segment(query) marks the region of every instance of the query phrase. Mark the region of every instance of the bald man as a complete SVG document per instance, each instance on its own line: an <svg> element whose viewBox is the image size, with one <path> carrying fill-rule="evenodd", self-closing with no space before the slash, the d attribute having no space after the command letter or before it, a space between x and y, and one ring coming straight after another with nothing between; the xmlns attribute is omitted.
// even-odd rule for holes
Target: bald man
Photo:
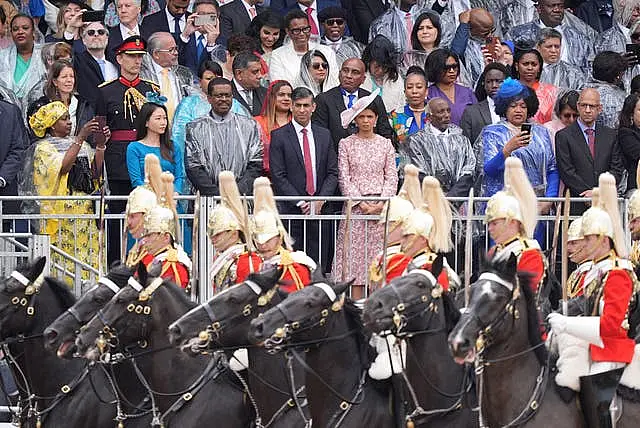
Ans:
<svg viewBox="0 0 640 428"><path fill-rule="evenodd" d="M339 71L339 85L317 96L316 101L316 109L312 117L313 123L326 128L330 130L336 152L340 140L355 132L353 128L344 129L341 124L340 113L354 104L357 100L370 94L367 90L360 88L364 81L366 76L364 63L359 58L351 58L344 61ZM374 106L377 111L378 119L376 126L376 133L394 141L395 135L390 125L384 104L379 95L374 102Z"/></svg>
<svg viewBox="0 0 640 428"><path fill-rule="evenodd" d="M475 86L486 64L493 62L487 45L490 43L495 31L495 22L490 12L485 9L479 8L469 10L469 27L470 37L464 54L461 58L464 66L461 70L461 81L471 88Z"/></svg>
<svg viewBox="0 0 640 428"><path fill-rule="evenodd" d="M556 162L561 179L574 197L591 197L591 188L598 186L598 178L600 174L607 171L613 174L618 183L622 177L623 166L621 153L616 138L616 131L603 125L595 125L602 108L599 92L593 88L584 88L581 93L577 104L579 117L575 123L558 132L555 137L556 155ZM571 206L572 215L580 215L586 210L587 206L581 203L576 203Z"/></svg>
<svg viewBox="0 0 640 428"><path fill-rule="evenodd" d="M427 105L427 116L430 122L422 130L410 136L405 144L400 145L400 149L406 156L408 162L418 167L421 180L425 176L435 176L440 182L443 190L447 196L466 196L472 184L476 161L472 146L467 137L463 135L461 128L451 123L451 110L447 101L441 98L432 98Z"/></svg>

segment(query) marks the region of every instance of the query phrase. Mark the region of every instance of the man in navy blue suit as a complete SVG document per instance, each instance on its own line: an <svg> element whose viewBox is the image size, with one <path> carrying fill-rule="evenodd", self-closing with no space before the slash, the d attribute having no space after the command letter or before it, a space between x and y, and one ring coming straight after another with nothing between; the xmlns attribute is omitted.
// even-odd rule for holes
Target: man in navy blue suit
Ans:
<svg viewBox="0 0 640 428"><path fill-rule="evenodd" d="M210 59L224 61L226 57L225 47L226 43L224 37L220 36L219 17L219 9L216 0L196 0L193 13L186 20L186 26L180 37L178 42L179 56L178 60L179 64L189 68L195 76L198 74L199 66L205 61ZM195 25L195 20L197 16L209 15L213 17L213 21L202 25Z"/></svg>
<svg viewBox="0 0 640 428"><path fill-rule="evenodd" d="M221 19L220 17L222 33L228 36L235 34L244 34L251 22L257 15L263 11L263 8L258 5L262 0L235 0L230 3L223 4L220 9Z"/></svg>
<svg viewBox="0 0 640 428"><path fill-rule="evenodd" d="M275 196L299 196L302 200L308 196L334 196L338 185L338 170L337 155L333 147L331 136L328 129L311 124L311 115L315 109L315 103L312 92L308 88L300 87L292 92L292 110L293 120L288 124L272 132L269 154L270 167ZM324 272L330 272L333 254L334 228L334 221L308 221L292 220L288 231L295 240L294 246L296 250L303 250L322 267ZM303 201L297 202L282 202L280 209L281 214L291 214L304 215L326 213L325 201Z"/></svg>
<svg viewBox="0 0 640 428"><path fill-rule="evenodd" d="M172 34L177 41L187 25L186 19L190 14L187 10L189 4L189 0L167 0L167 6L161 10L144 18L140 29L142 38L148 40L153 33L158 32L168 32Z"/></svg>

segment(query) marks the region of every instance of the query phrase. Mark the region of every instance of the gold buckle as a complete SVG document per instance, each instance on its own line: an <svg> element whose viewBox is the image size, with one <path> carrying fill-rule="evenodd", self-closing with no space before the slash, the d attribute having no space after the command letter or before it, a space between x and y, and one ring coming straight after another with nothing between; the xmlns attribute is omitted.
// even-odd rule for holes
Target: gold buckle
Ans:
<svg viewBox="0 0 640 428"><path fill-rule="evenodd" d="M33 316L35 312L34 307L31 307L31 306L27 308L27 313L29 316Z"/></svg>
<svg viewBox="0 0 640 428"><path fill-rule="evenodd" d="M185 401L190 401L193 397L193 396L190 392L186 392L188 393L183 394L182 399Z"/></svg>
<svg viewBox="0 0 640 428"><path fill-rule="evenodd" d="M345 402L347 401L342 401L340 404L340 409L344 411L346 411L349 407L349 403Z"/></svg>
<svg viewBox="0 0 640 428"><path fill-rule="evenodd" d="M72 389L68 386L70 385L64 385L61 387L61 391L66 394L68 394L71 390Z"/></svg>

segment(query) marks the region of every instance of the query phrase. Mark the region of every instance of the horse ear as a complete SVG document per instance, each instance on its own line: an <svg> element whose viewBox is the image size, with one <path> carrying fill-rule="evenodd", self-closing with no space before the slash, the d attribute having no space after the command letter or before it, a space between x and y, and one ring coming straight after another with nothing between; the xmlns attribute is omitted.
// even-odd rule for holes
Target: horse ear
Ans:
<svg viewBox="0 0 640 428"><path fill-rule="evenodd" d="M326 277L323 272L321 268L317 268L311 272L311 283L322 282L326 282Z"/></svg>
<svg viewBox="0 0 640 428"><path fill-rule="evenodd" d="M147 281L148 274L147 269L144 263L140 262L139 264L138 262L137 272L138 280L143 286L146 285Z"/></svg>
<svg viewBox="0 0 640 428"><path fill-rule="evenodd" d="M33 281L41 275L45 267L46 263L46 258L47 257L43 256L37 259L31 266L29 270L28 277L31 281Z"/></svg>
<svg viewBox="0 0 640 428"><path fill-rule="evenodd" d="M249 277L249 279L255 282L260 287L263 292L267 291L274 287L282 275L283 269L281 268L273 268L269 270L252 273Z"/></svg>
<svg viewBox="0 0 640 428"><path fill-rule="evenodd" d="M354 279L351 280L346 282L337 282L332 285L332 287L335 292L338 296L345 292L349 288L350 288L354 281Z"/></svg>
<svg viewBox="0 0 640 428"><path fill-rule="evenodd" d="M444 256L440 254L436 257L436 258L432 264L431 268L431 272L434 277L438 278L442 271L444 267Z"/></svg>

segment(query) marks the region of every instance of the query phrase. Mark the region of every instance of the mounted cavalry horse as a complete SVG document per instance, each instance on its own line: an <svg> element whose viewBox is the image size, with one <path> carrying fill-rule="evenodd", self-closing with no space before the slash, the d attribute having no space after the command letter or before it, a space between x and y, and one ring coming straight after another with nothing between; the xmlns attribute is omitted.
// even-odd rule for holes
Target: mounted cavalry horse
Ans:
<svg viewBox="0 0 640 428"><path fill-rule="evenodd" d="M73 357L76 349L75 342L77 334L84 325L89 322L98 311L122 288L126 286L133 273L126 265L122 264L112 268L105 277L99 279L98 283L84 294L76 303L65 311L44 331L45 347L51 352L56 353L58 357L69 359ZM127 427L136 426L149 426L151 421L150 410L150 404L147 392L138 379L130 360L126 359L122 361L100 363L112 378L114 385L118 392L115 407L117 412L116 421L122 421Z"/></svg>
<svg viewBox="0 0 640 428"><path fill-rule="evenodd" d="M20 393L20 410L17 417L23 427L62 427L66 428L113 427L116 414L113 403L114 395L102 370L88 365L80 360L59 360L56 355L45 350L43 340L43 332L48 325L75 302L75 298L67 285L54 278L41 276L46 263L44 257L18 268L0 284L0 341L4 355L11 368Z"/></svg>
<svg viewBox="0 0 640 428"><path fill-rule="evenodd" d="M583 419L574 397L568 402L563 401L557 391L551 374L550 359L541 336L540 326L533 293L528 284L530 278L528 274L517 273L517 259L513 254L507 259L493 262L471 287L470 304L449 336L449 343L452 354L458 362L476 362L476 380L480 410L480 426L494 427L517 426L542 427L583 427Z"/></svg>
<svg viewBox="0 0 640 428"><path fill-rule="evenodd" d="M244 391L233 373L219 356L190 357L169 343L167 331L169 325L195 306L181 288L169 281L149 276L141 264L138 269L138 280L129 280L128 286L121 289L97 315L83 328L76 341L80 353L93 361L105 356L105 351L122 352L123 357L131 360L138 378L150 393L153 410L153 424L168 427L197 427L218 425L228 427L248 427L251 419L251 410L243 403Z"/></svg>
<svg viewBox="0 0 640 428"><path fill-rule="evenodd" d="M477 404L470 372L466 367L456 364L451 357L448 347L447 337L460 317L460 313L454 304L453 297L443 291L436 279L442 270L443 257L439 255L432 265L432 272L421 270L414 270L404 276L396 278L387 285L371 294L365 303L364 314L365 326L374 332L389 331L397 337L404 338L407 346L406 357L406 365L403 376L408 391L405 395L409 405L409 409L406 419L419 426L428 427L473 427L478 425L477 411L471 411Z"/></svg>
<svg viewBox="0 0 640 428"><path fill-rule="evenodd" d="M281 270L274 269L264 272L251 274L247 280L215 295L212 299L190 311L169 327L171 343L178 345L190 355L219 350L247 348L249 368L247 372L247 381L256 406L256 426L286 428L298 428L306 426L310 418L307 411L303 380L303 373L297 361L286 360L282 354L273 355L262 348L252 346L248 339L250 321L282 301L277 282L282 274Z"/></svg>
<svg viewBox="0 0 640 428"><path fill-rule="evenodd" d="M394 418L390 411L393 407L393 398L389 382L374 381L366 376L373 352L369 345L369 338L361 322L361 312L344 293L350 284L344 283L333 286L321 282L311 284L289 296L282 302L251 322L250 339L257 343L263 343L268 350L289 352L306 370L306 389L314 427L328 428L347 427L387 428L394 425ZM306 359L300 355L303 348L306 353Z"/></svg>

